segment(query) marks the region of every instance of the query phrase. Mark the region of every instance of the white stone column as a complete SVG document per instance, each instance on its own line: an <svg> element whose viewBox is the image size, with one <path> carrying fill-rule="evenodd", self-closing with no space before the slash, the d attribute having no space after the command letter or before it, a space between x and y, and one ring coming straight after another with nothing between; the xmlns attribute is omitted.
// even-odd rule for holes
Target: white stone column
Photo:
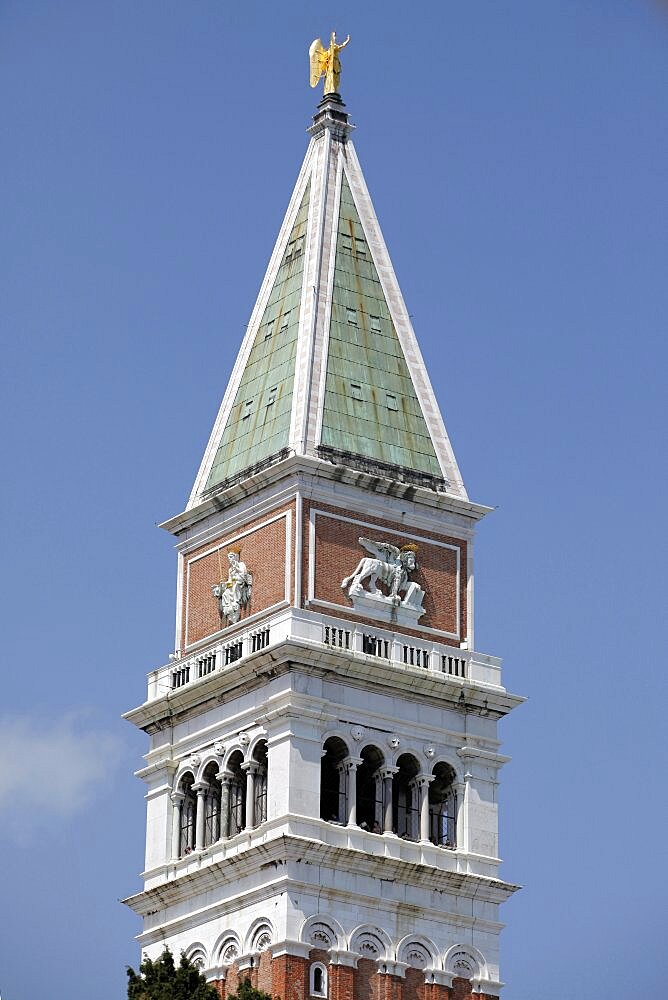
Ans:
<svg viewBox="0 0 668 1000"><path fill-rule="evenodd" d="M420 835L419 839L424 842L428 842L430 838L429 786L434 779L434 775L418 775L415 780L419 794L419 813Z"/></svg>
<svg viewBox="0 0 668 1000"><path fill-rule="evenodd" d="M252 830L255 825L255 776L259 766L257 762L252 761L242 763L241 767L246 773L246 794L245 827L246 830Z"/></svg>
<svg viewBox="0 0 668 1000"><path fill-rule="evenodd" d="M206 795L209 789L209 782L199 782L191 786L197 795L196 806L195 845L195 850L200 851L204 849L205 804L206 800Z"/></svg>
<svg viewBox="0 0 668 1000"><path fill-rule="evenodd" d="M357 826L357 795L356 774L358 766L362 763L362 758L347 757L343 762L343 768L344 770L343 779L345 783L345 797L347 813L347 826Z"/></svg>
<svg viewBox="0 0 668 1000"><path fill-rule="evenodd" d="M269 819L269 795L268 782L269 774L268 767L260 766L259 771L259 776L261 781L264 782L264 794L263 798L264 804L264 815L256 818L256 822L260 823L265 822Z"/></svg>
<svg viewBox="0 0 668 1000"><path fill-rule="evenodd" d="M220 830L220 840L229 838L230 834L230 788L234 775L229 771L221 771L216 776L221 783L221 793Z"/></svg>
<svg viewBox="0 0 668 1000"><path fill-rule="evenodd" d="M383 782L383 807L384 811L383 824L383 833L392 833L393 823L393 776L398 772L399 767L386 766L379 769L380 776Z"/></svg>
<svg viewBox="0 0 668 1000"><path fill-rule="evenodd" d="M181 811L183 802L185 798L185 793L179 791L171 793L172 809L171 858L176 861L180 856Z"/></svg>
<svg viewBox="0 0 668 1000"><path fill-rule="evenodd" d="M339 795L337 801L336 821L345 825L346 819L346 814L348 810L348 780L347 767L344 761L336 765L336 769L339 784L338 787ZM343 798L344 804L341 809L341 794L343 791Z"/></svg>
<svg viewBox="0 0 668 1000"><path fill-rule="evenodd" d="M459 782L455 783L457 808L456 825L456 847L461 850L469 851L468 822L468 797L467 792L468 786L468 782Z"/></svg>

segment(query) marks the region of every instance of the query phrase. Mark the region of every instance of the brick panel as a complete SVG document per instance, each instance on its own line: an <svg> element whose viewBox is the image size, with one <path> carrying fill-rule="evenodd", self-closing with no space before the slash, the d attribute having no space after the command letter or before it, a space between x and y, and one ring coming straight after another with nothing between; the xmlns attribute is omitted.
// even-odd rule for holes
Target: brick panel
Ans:
<svg viewBox="0 0 668 1000"><path fill-rule="evenodd" d="M329 980L329 1000L355 1000L354 987L354 981L356 973L352 967L340 965L330 965L328 970Z"/></svg>
<svg viewBox="0 0 668 1000"><path fill-rule="evenodd" d="M239 974L237 964L233 963L227 970L226 978L224 982L225 992L225 996L228 997L235 994L240 983L246 976L249 970L243 970L241 977Z"/></svg>
<svg viewBox="0 0 668 1000"><path fill-rule="evenodd" d="M450 991L448 987L440 983L423 984L423 992L424 1000L450 1000Z"/></svg>
<svg viewBox="0 0 668 1000"><path fill-rule="evenodd" d="M354 613L350 600L340 586L342 579L354 570L360 558L366 554L357 541L364 534L375 540L384 540L382 528L391 528L400 535L388 535L386 539L401 546L403 534L415 534L425 538L423 529L412 529L411 525L360 515L362 519L375 527L369 528L357 523L327 517L326 513L340 514L353 518L355 513L343 511L323 504L312 505L325 513L316 515L315 576L314 594L316 599L324 600L339 606L341 611L331 611L335 615L367 623L377 628L384 627L429 641L419 630L377 622ZM460 572L459 594L456 585L456 553L452 550L424 542L419 543L418 559L419 569L410 577L425 590L424 604L425 613L418 622L420 626L448 632L456 632L456 611L459 598L460 622L458 638L448 639L449 644L457 645L466 637L467 623L467 541L449 536L432 534L429 539L459 548ZM305 501L303 536L304 551L303 586L306 592L308 577L310 504Z"/></svg>
<svg viewBox="0 0 668 1000"><path fill-rule="evenodd" d="M424 981L424 971L414 968L408 968L405 973L405 978L402 992L403 996L402 1000L440 1000L440 998L432 997L430 993L427 993L427 987Z"/></svg>
<svg viewBox="0 0 668 1000"><path fill-rule="evenodd" d="M457 977L454 977L451 992L451 1000L468 1000L471 996L471 989L472 989L470 980Z"/></svg>
<svg viewBox="0 0 668 1000"><path fill-rule="evenodd" d="M227 553L230 548L240 551L242 560L253 577L253 587L250 605L241 611L239 627L243 626L245 619L285 599L286 521L284 517L261 526L264 522L278 514L294 507L290 504L263 517L250 522L244 528L229 532L188 554L184 559L183 602L182 615L184 643L190 645L215 633L228 624L219 617L218 601L212 594L212 587L222 579L227 579L228 564ZM237 541L231 541L242 532L249 532ZM230 638L234 633L234 628L230 628ZM186 628L186 605L187 609L187 633Z"/></svg>
<svg viewBox="0 0 668 1000"><path fill-rule="evenodd" d="M272 979L270 987L263 987L279 1000L304 1000L308 992L308 959L291 955L281 955L274 959L271 964Z"/></svg>
<svg viewBox="0 0 668 1000"><path fill-rule="evenodd" d="M381 985L384 989L384 983L381 983L386 977L379 975L375 961L368 959L359 959L358 966L354 978L354 989L353 1000L385 1000L384 992L381 994ZM336 1000L336 998L331 998L331 1000Z"/></svg>
<svg viewBox="0 0 668 1000"><path fill-rule="evenodd" d="M255 984L258 989L271 994L273 989L273 968L274 962L279 960L272 960L271 951L265 951L260 954L257 966L257 975Z"/></svg>

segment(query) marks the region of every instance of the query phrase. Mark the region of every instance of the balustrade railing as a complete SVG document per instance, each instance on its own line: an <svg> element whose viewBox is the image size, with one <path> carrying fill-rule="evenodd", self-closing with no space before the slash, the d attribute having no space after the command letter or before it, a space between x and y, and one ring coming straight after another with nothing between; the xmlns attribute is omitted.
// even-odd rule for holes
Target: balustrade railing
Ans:
<svg viewBox="0 0 668 1000"><path fill-rule="evenodd" d="M428 670L430 662L430 656L429 651L421 647L403 644L402 648L403 654L403 663L422 667Z"/></svg>
<svg viewBox="0 0 668 1000"><path fill-rule="evenodd" d="M383 660L401 669L418 669L459 681L477 681L500 687L500 660L437 642L421 643L400 633L386 631L381 628L370 631L367 626L333 619L329 616L303 612L291 608L274 617L260 627L250 628L232 638L195 652L187 658L177 660L149 675L149 699L159 697L168 689L175 691L230 668L234 664L277 643L290 639L355 656L361 654Z"/></svg>

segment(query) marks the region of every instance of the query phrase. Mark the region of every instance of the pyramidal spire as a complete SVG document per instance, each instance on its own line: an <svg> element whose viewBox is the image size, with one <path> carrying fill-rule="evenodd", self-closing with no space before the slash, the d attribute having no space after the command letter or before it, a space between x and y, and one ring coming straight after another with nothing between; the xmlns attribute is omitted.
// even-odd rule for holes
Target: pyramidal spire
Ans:
<svg viewBox="0 0 668 1000"><path fill-rule="evenodd" d="M310 142L188 503L188 510L237 482L295 455L433 489L464 501L468 499L351 138L353 128L339 93L326 93L309 127Z"/></svg>

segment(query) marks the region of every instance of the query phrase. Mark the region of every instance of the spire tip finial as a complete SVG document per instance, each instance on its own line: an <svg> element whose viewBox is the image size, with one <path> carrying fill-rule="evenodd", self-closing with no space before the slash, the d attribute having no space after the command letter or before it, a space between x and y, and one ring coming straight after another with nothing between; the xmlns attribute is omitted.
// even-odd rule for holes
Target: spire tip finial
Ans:
<svg viewBox="0 0 668 1000"><path fill-rule="evenodd" d="M309 48L310 84L313 89L317 85L321 77L325 77L324 88L324 95L338 94L341 72L341 65L339 53L350 41L350 34L341 45L336 42L336 32L331 32L329 49L325 49L320 38L315 39Z"/></svg>

